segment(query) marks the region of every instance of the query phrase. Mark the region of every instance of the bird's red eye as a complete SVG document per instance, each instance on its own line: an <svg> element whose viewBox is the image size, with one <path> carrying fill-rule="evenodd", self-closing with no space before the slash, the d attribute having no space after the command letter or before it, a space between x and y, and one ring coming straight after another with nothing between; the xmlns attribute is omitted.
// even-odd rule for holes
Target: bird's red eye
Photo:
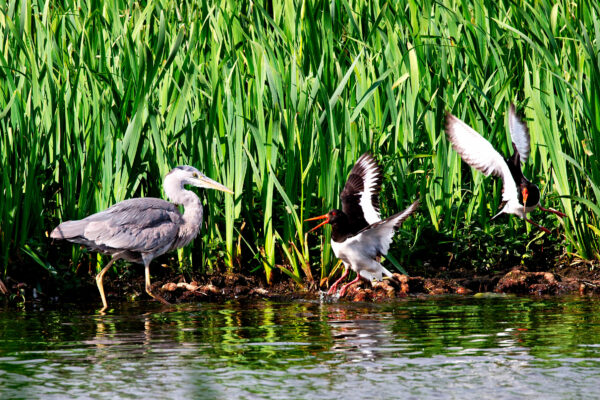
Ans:
<svg viewBox="0 0 600 400"><path fill-rule="evenodd" d="M332 211L331 214L332 216L336 216L336 212L334 211Z"/></svg>

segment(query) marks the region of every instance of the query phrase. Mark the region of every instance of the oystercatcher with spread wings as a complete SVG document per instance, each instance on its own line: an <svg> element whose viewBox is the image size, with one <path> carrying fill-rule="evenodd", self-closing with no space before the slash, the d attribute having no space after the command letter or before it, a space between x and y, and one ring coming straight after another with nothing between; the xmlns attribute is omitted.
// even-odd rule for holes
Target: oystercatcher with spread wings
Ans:
<svg viewBox="0 0 600 400"><path fill-rule="evenodd" d="M516 215L545 232L550 233L548 229L527 218L527 214L538 208L543 211L550 212L562 217L567 215L555 210L543 208L540 204L540 192L537 186L529 181L523 174L520 164L526 162L530 152L530 138L527 126L516 114L514 105L512 103L509 110L509 126L514 152L511 158L505 158L493 148L491 144L478 133L465 123L450 113L446 113L446 134L453 147L465 162L487 176L491 174L501 177L503 183L503 187L501 211L495 215L492 219L503 213Z"/></svg>
<svg viewBox="0 0 600 400"><path fill-rule="evenodd" d="M332 225L331 245L336 257L340 258L344 264L345 270L341 278L336 281L328 291L329 295L334 294L340 282L348 276L351 269L357 273L356 279L342 287L340 291L340 297L344 295L348 287L362 278L370 281L374 278L378 280L382 280L382 273L391 278L392 273L382 266L378 260L380 256L386 255L395 232L406 218L417 209L420 202L416 201L404 211L381 221L379 210L379 196L382 180L382 173L375 159L369 154L365 152L357 161L351 171L341 195L342 210L335 209L324 215L307 219L306 221L325 219L324 221L309 231L309 233L328 223Z"/></svg>

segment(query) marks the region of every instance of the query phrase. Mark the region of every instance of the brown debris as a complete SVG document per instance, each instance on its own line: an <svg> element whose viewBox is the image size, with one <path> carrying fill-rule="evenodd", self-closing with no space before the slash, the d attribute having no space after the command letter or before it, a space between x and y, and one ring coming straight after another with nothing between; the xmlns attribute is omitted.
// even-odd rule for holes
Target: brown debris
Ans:
<svg viewBox="0 0 600 400"><path fill-rule="evenodd" d="M172 282L169 282L165 284L160 288L164 291L172 292L178 289L178 285Z"/></svg>
<svg viewBox="0 0 600 400"><path fill-rule="evenodd" d="M382 280L384 281L373 283L373 288L376 293L380 295L384 295L382 297L392 298L396 297L395 294L395 288L386 280Z"/></svg>
<svg viewBox="0 0 600 400"><path fill-rule="evenodd" d="M491 292L530 295L553 295L576 294L583 296L600 295L600 269L583 266L558 266L548 271L527 271L522 264L508 271L480 275L468 270L452 271L439 268L435 277L408 276L396 273L380 282L371 283L363 281L350 285L342 301L371 302L385 302L391 299L417 295L468 295L474 293ZM299 299L318 299L324 297L324 292L317 287L318 283L305 279L301 285L283 276L279 277L280 281L268 286L261 276L246 276L235 273L222 273L224 274L203 275L188 283L185 276L178 274L165 274L163 280L157 279L153 290L162 291L162 295L171 303L218 301L248 298L274 298L284 300ZM145 279L141 276L135 279L110 280L105 283L106 294L123 300L129 292L144 296ZM23 293L23 299L32 299L32 288L26 284L7 276L5 288L0 281L0 299L9 290L13 293ZM91 285L96 285L92 275L89 280ZM90 292L96 301L97 294L95 290Z"/></svg>
<svg viewBox="0 0 600 400"><path fill-rule="evenodd" d="M529 294L535 294L539 295L546 294L553 294L557 293L558 285L555 275L549 272L529 272L518 269L513 269L501 278L494 291L500 293Z"/></svg>

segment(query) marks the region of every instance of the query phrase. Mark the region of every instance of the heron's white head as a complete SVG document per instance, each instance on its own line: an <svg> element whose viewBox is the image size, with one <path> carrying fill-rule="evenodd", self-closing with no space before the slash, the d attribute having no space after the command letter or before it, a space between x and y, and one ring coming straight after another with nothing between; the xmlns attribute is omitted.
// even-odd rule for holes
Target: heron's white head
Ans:
<svg viewBox="0 0 600 400"><path fill-rule="evenodd" d="M225 186L209 178L197 169L195 167L183 165L185 166L178 166L172 169L166 176L164 180L164 186L166 194L171 198L172 198L170 194L174 194L177 190L181 189L184 185L190 185L198 187L217 190L233 194L231 190Z"/></svg>

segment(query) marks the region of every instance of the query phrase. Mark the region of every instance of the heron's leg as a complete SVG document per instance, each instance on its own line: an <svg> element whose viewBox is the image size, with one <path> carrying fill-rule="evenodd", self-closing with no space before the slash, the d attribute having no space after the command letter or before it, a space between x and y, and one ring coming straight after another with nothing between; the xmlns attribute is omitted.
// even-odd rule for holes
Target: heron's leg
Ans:
<svg viewBox="0 0 600 400"><path fill-rule="evenodd" d="M551 231L548 229L544 227L529 219L526 219L527 222L533 225L544 232L548 234L551 234Z"/></svg>
<svg viewBox="0 0 600 400"><path fill-rule="evenodd" d="M345 270L341 277L331 286L327 293L329 295L331 295L335 293L340 282L346 278L349 274L350 270L349 268L345 266Z"/></svg>
<svg viewBox="0 0 600 400"><path fill-rule="evenodd" d="M158 295L156 295L151 292L150 273L150 260L148 261L144 260L145 268L145 289L148 294L153 298L157 300L166 305L167 305L171 304L165 300L165 299Z"/></svg>
<svg viewBox="0 0 600 400"><path fill-rule="evenodd" d="M563 218L567 215L559 211L549 208L545 208L540 205L540 206L537 207L542 211L552 213L558 216Z"/></svg>
<svg viewBox="0 0 600 400"><path fill-rule="evenodd" d="M120 257L113 257L109 262L96 276L96 281L101 297L102 302L103 304L103 308L98 312L103 313L107 308L107 303L103 287L103 277L107 271L116 260L120 259Z"/></svg>
<svg viewBox="0 0 600 400"><path fill-rule="evenodd" d="M342 287L340 291L340 297L343 297L348 287L355 283L360 281L362 278L360 274L358 273L357 272L357 276L354 280L343 286Z"/></svg>

